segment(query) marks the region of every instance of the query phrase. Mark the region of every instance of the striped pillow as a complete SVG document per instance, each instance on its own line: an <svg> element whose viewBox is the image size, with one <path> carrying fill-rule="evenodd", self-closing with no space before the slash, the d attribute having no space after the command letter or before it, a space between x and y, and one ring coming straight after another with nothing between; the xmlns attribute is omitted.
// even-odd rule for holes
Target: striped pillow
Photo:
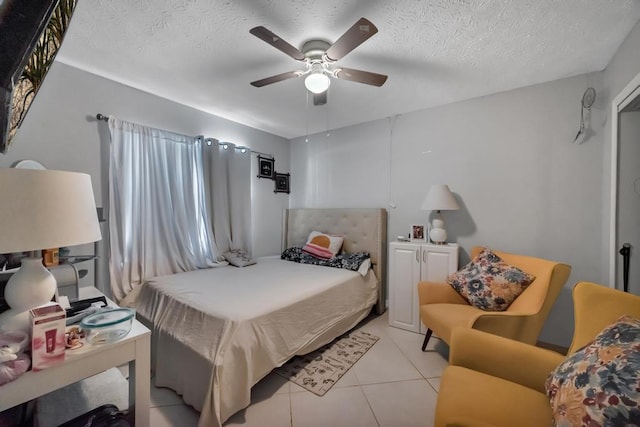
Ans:
<svg viewBox="0 0 640 427"><path fill-rule="evenodd" d="M306 243L302 249L305 252L318 258L329 259L333 258L341 249L344 239L340 236L332 236L321 232L313 231L310 234Z"/></svg>

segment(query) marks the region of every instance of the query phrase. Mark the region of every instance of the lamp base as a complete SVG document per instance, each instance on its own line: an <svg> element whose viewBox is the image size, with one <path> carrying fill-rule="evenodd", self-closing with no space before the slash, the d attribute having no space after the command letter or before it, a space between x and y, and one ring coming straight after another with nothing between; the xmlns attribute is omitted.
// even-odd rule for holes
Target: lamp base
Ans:
<svg viewBox="0 0 640 427"><path fill-rule="evenodd" d="M8 305L17 312L22 312L47 303L53 299L57 287L55 278L42 264L42 259L33 257L27 257L22 259L21 266L19 270L10 278L5 287L5 299Z"/></svg>
<svg viewBox="0 0 640 427"><path fill-rule="evenodd" d="M444 227L444 222L441 218L437 218L432 220L432 227L429 233L430 240L436 244L446 244L447 235L446 231Z"/></svg>
<svg viewBox="0 0 640 427"><path fill-rule="evenodd" d="M441 228L432 228L429 234L430 239L433 243L438 244L446 244L446 240L447 236L445 229Z"/></svg>

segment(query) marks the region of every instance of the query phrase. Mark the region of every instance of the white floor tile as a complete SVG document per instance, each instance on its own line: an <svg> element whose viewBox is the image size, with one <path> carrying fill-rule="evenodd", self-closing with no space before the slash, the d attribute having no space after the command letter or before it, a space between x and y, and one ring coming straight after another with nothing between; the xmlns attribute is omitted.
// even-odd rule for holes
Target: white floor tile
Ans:
<svg viewBox="0 0 640 427"><path fill-rule="evenodd" d="M360 328L381 338L322 398L271 372L252 389L252 404L229 419L223 426L311 427L372 426L431 426L442 371L447 364L447 345L432 337L428 352L421 352L422 335L390 327L386 313L381 316L369 318ZM151 425L155 427L177 426L184 427L196 426L200 414L181 400L173 390L151 386Z"/></svg>
<svg viewBox="0 0 640 427"><path fill-rule="evenodd" d="M375 316L371 315L356 328L372 334L373 334L382 338L386 336L389 329L388 312L386 312L379 316Z"/></svg>
<svg viewBox="0 0 640 427"><path fill-rule="evenodd" d="M391 338L405 355L418 370L424 378L429 378L440 377L444 369L447 365L448 349L445 343L438 339L432 337L427 346L427 351L423 352L421 348L424 337L423 335L401 329L390 327L388 333Z"/></svg>
<svg viewBox="0 0 640 427"><path fill-rule="evenodd" d="M183 404L183 405L166 406L153 408L150 409L150 425L154 427L173 427L177 426L184 427L196 427L198 423L199 413L189 406Z"/></svg>
<svg viewBox="0 0 640 427"><path fill-rule="evenodd" d="M276 394L287 393L289 392L290 385L290 381L272 372L271 372L253 387L251 391L252 397L268 397Z"/></svg>
<svg viewBox="0 0 640 427"><path fill-rule="evenodd" d="M360 384L368 384L390 382L423 378L420 373L392 340L387 336L381 338L352 368L357 377Z"/></svg>
<svg viewBox="0 0 640 427"><path fill-rule="evenodd" d="M255 427L291 427L291 421L290 399L288 393L280 393L264 398L263 400L257 399L252 400L252 404L245 409L235 414L224 423L224 427L236 426Z"/></svg>
<svg viewBox="0 0 640 427"><path fill-rule="evenodd" d="M424 335L414 332L390 326L387 331L387 333L398 346L402 348L409 348L416 347L421 350L421 347L424 339ZM427 348L432 350L437 340L432 337L429 342Z"/></svg>
<svg viewBox="0 0 640 427"><path fill-rule="evenodd" d="M333 388L348 387L359 385L359 381L352 366L336 383Z"/></svg>
<svg viewBox="0 0 640 427"><path fill-rule="evenodd" d="M420 380L391 383L366 385L362 387L380 427L395 427L399 426L406 427L416 426L423 427L432 426L435 412L435 406L437 395L425 379Z"/></svg>
<svg viewBox="0 0 640 427"><path fill-rule="evenodd" d="M345 426L353 427L357 426L368 427L377 427L378 425L360 386L333 388L323 396L319 397L309 392L303 393L291 393L292 427L323 427L332 426L336 427Z"/></svg>
<svg viewBox="0 0 640 427"><path fill-rule="evenodd" d="M307 390L300 386L292 382L290 382L290 393L295 393L308 392ZM335 385L334 386L335 388Z"/></svg>
<svg viewBox="0 0 640 427"><path fill-rule="evenodd" d="M387 334L402 348L414 349L416 348L421 349L424 339L424 334L409 331L394 327L388 327ZM427 348L428 351L436 351L441 354L444 358L448 358L448 347L446 343L434 335L432 335L428 343Z"/></svg>
<svg viewBox="0 0 640 427"><path fill-rule="evenodd" d="M440 378L429 378L427 380L432 387L433 387L436 392L439 392L440 382Z"/></svg>

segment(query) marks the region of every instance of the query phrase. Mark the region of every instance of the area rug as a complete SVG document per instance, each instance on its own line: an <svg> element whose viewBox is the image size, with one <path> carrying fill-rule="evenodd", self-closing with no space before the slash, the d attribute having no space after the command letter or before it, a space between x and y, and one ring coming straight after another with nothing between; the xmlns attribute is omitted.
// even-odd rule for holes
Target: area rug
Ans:
<svg viewBox="0 0 640 427"><path fill-rule="evenodd" d="M342 335L332 342L304 356L296 356L280 367L275 369L274 372L313 393L322 397L380 338L376 336L359 330Z"/></svg>

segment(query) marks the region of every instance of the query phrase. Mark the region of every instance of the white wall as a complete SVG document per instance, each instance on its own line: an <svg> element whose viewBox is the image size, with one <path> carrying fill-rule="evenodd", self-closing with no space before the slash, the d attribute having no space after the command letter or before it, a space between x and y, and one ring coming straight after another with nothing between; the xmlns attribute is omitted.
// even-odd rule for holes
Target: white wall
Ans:
<svg viewBox="0 0 640 427"><path fill-rule="evenodd" d="M354 127L331 131L330 138L321 134L312 136L309 143L299 139L293 141L291 157L294 185L291 203L300 206L369 205L390 207L389 236L407 235L410 224L427 222L429 212L419 210L430 183L447 183L457 197L462 210L444 213L450 240L460 243L463 249L461 263L469 261L468 252L473 245L486 245L498 249L548 258L571 264L574 270L564 293L578 280L601 280L601 210L598 202L602 189L602 127L605 112L594 109L591 115L592 134L589 138L572 144L579 126L581 97L586 88L597 83L595 77L579 76L399 116ZM567 344L572 332L572 317L561 315L556 326L545 329L543 340ZM571 303L564 295L558 308L563 314ZM344 153L363 153L363 159L352 163L353 156Z"/></svg>
<svg viewBox="0 0 640 427"><path fill-rule="evenodd" d="M310 136L307 143L303 138L293 139L291 151L293 183L292 206L386 206L389 210L389 236L407 235L410 224L428 222L428 213L419 209L431 183L448 183L460 203L462 210L444 213L450 240L462 244L461 264L469 260L468 252L473 245L487 245L502 250L529 254L568 263L572 266L572 273L549 317L541 336L542 341L568 346L573 332L573 311L570 288L578 281L587 280L607 284L609 272L609 206L611 175L610 109L612 100L640 70L640 26L639 22L603 72L569 78L377 121ZM573 144L579 125L581 98L587 86L597 90L596 102L587 117L588 134ZM366 153L361 160L345 153Z"/></svg>
<svg viewBox="0 0 640 427"><path fill-rule="evenodd" d="M310 136L307 143L304 137L294 141L291 152L291 170L292 176L290 204L292 208L302 207L385 207L387 202L389 191L389 127L386 121L377 121Z"/></svg>
<svg viewBox="0 0 640 427"><path fill-rule="evenodd" d="M289 143L285 139L202 112L97 76L55 61L12 144L8 153L0 156L0 167L8 167L23 159L32 159L42 162L47 168L89 173L92 177L97 206L107 206L108 196L107 184L109 131L105 122L98 122L95 118L96 113L110 114L122 119L161 129L192 135L201 134L248 147L254 150L275 155L277 172L288 172L289 160ZM273 181L257 180L257 160L252 162L252 170L253 254L257 256L276 254L280 252L280 234L282 210L288 206L288 195L273 193ZM93 252L93 247L88 247L83 252ZM92 284L92 273L87 277ZM91 267L83 264L82 268Z"/></svg>
<svg viewBox="0 0 640 427"><path fill-rule="evenodd" d="M603 181L602 206L603 212L602 221L603 247L602 268L606 275L603 283L609 283L610 253L620 248L610 247L609 242L611 214L610 215L611 180L615 178L612 174L611 161L612 142L611 137L611 124L610 120L613 100L640 71L640 26L640 21L635 26L616 53L603 73L602 82L601 101L606 109L607 115L603 125L606 137L602 155L603 169Z"/></svg>
<svg viewBox="0 0 640 427"><path fill-rule="evenodd" d="M390 214L389 237L407 233L411 223L426 223L428 213L419 209L430 183L447 183L457 195L462 210L444 213L450 238L463 246L461 263L467 262L470 247L477 244L554 259L573 265L572 274L549 318L540 339L567 346L573 330L570 288L578 279L606 283L608 276L608 248L610 165L610 134L609 111L612 98L640 71L640 27L638 23L603 73L580 76L466 101L310 136L308 144L302 137L292 141L291 150L284 139L234 123L69 67L55 62L8 154L0 157L0 168L28 158L40 161L50 168L91 173L99 206L107 196L105 179L108 130L93 118L100 112L147 125L190 134L200 133L275 155L277 172L292 172L291 196L273 193L273 181L252 179L254 256L279 253L282 208L290 207L387 206ZM579 126L581 95L588 86L594 86L598 93L589 124L593 134L579 143L571 144Z"/></svg>

